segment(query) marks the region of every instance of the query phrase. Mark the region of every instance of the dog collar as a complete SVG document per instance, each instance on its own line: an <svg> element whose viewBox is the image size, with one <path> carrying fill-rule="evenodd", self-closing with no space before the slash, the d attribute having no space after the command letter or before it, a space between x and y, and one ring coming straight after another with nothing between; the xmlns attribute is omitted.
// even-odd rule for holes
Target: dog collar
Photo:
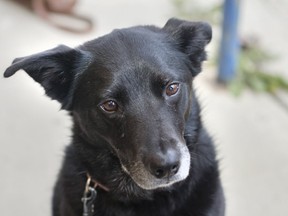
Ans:
<svg viewBox="0 0 288 216"><path fill-rule="evenodd" d="M109 189L109 188L100 183L91 177L92 176L87 173L87 179L85 188L85 192L86 192L90 189L88 188L91 187L95 189L98 187L102 189L107 192L111 191Z"/></svg>
<svg viewBox="0 0 288 216"><path fill-rule="evenodd" d="M109 190L108 188L96 181L92 179L92 178L88 173L87 175L87 179L84 192L81 200L83 204L83 216L93 216L94 214L94 204L97 197L97 190L96 192L97 187L98 187L108 192Z"/></svg>

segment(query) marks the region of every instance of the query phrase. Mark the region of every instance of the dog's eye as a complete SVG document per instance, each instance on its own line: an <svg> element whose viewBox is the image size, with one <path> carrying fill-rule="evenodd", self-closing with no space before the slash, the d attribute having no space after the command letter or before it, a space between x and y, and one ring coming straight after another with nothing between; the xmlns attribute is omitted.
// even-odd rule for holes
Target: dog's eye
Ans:
<svg viewBox="0 0 288 216"><path fill-rule="evenodd" d="M100 106L105 112L112 113L117 111L118 109L118 105L115 101L111 100L109 100L105 102L100 105Z"/></svg>
<svg viewBox="0 0 288 216"><path fill-rule="evenodd" d="M166 95L170 96L174 95L178 92L179 88L179 83L173 83L169 84L166 88Z"/></svg>

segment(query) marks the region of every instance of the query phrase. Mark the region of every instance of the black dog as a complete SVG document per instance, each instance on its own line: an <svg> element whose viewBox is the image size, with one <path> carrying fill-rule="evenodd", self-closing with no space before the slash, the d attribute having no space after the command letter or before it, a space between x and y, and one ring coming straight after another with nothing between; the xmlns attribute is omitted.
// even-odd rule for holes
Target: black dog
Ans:
<svg viewBox="0 0 288 216"><path fill-rule="evenodd" d="M206 59L205 47L211 40L212 33L210 25L200 22L189 22L171 18L162 29L152 26L141 26L118 30L73 49L63 45L35 55L15 59L13 63L5 72L4 77L12 76L18 70L23 69L37 82L43 86L48 96L59 101L63 108L70 112L74 121L72 144L66 149L66 156L55 189L53 200L53 216L60 216L149 216L224 216L224 199L213 144L201 123L199 106L192 89L192 80L200 72L202 61Z"/></svg>

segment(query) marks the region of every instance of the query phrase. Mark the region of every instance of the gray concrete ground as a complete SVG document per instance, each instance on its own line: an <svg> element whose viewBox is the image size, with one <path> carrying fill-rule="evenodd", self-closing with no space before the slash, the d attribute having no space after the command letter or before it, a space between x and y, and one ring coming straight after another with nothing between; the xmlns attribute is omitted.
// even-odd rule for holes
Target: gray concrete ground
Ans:
<svg viewBox="0 0 288 216"><path fill-rule="evenodd" d="M227 200L227 216L288 216L288 112L267 95L262 95L246 91L239 98L235 98L228 91L214 84L215 69L206 64L204 71L197 79L197 92L201 100L205 122L217 145L221 166L223 183ZM70 120L65 111L59 111L60 105L44 96L44 92L40 86L32 80L23 72L20 72L10 79L0 79L0 215L10 216L15 215L50 215L50 202L53 186L62 158L64 146L69 143L70 129ZM74 35L54 28L10 1L1 0L0 5L0 71L4 71L15 57L24 56L50 48L62 43L70 46L74 46L88 40L107 33L113 29L139 24L150 24L163 25L168 18L174 15L169 1L161 0L115 0L81 0L76 9L79 13L88 14L97 24L96 29L91 33L84 35ZM242 4L241 32L248 34L256 33L268 49L279 54L282 58L270 66L288 75L286 64L288 59L287 34L288 36L287 19L288 2L283 0L275 1L269 0L265 1L257 0L252 1L244 0ZM281 95L287 99L287 94Z"/></svg>

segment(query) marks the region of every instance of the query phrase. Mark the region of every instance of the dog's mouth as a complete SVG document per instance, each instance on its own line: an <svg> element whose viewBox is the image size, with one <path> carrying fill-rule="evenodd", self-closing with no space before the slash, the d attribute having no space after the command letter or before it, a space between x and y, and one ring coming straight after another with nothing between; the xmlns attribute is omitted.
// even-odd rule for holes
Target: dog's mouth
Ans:
<svg viewBox="0 0 288 216"><path fill-rule="evenodd" d="M190 166L190 154L188 149L187 146L184 146L180 148L180 154L181 154L179 166L177 170L177 172L172 173L168 173L168 174L160 177L156 175L151 174L151 170L150 172L146 167L143 162L139 161L134 163L130 166L121 164L122 166L123 171L128 174L137 185L141 188L147 190L154 190L156 189L169 187L178 182L185 180L189 174Z"/></svg>

